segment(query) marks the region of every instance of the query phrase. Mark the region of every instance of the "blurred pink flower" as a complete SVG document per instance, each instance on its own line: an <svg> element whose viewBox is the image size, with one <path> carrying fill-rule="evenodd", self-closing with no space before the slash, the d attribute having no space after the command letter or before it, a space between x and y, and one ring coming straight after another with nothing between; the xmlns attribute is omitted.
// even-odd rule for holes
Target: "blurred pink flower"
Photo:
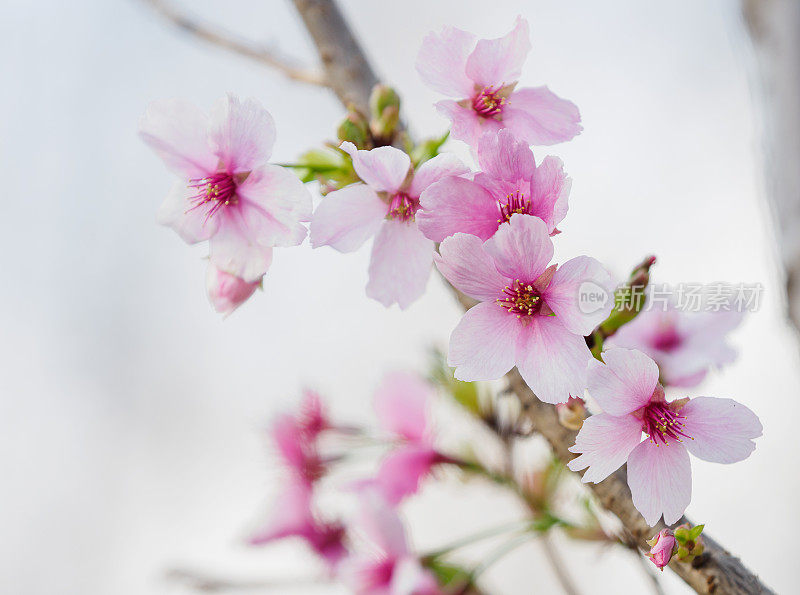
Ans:
<svg viewBox="0 0 800 595"><path fill-rule="evenodd" d="M210 263L207 271L206 284L209 299L216 312L226 315L230 314L251 297L257 288L261 287L262 283L261 279L252 282L248 282L236 276L221 270Z"/></svg>
<svg viewBox="0 0 800 595"><path fill-rule="evenodd" d="M456 157L446 154L439 155L425 162L414 172L407 154L393 147L380 147L369 151L359 150L352 143L344 142L340 147L352 156L354 169L363 182L354 184L328 194L315 211L310 230L312 247L328 245L341 252L355 251L369 238L374 236L366 294L388 307L395 303L404 310L424 293L431 267L434 244L421 233L415 220L420 195L429 185L446 176L466 174L468 170Z"/></svg>
<svg viewBox="0 0 800 595"><path fill-rule="evenodd" d="M610 276L595 258L581 256L570 260L560 267L548 266L553 255L553 247L547 226L541 219L529 215L513 214L508 225L502 225L491 239L485 242L473 235L458 233L444 240L435 261L439 270L456 288L481 302L466 313L451 335L448 364L456 367L455 377L467 381L498 379L516 365L525 381L542 401L550 403L566 402L570 396L582 396L586 385L586 366L592 356L583 338L610 314L613 302ZM601 300L585 304L581 302L581 293L596 293Z"/></svg>
<svg viewBox="0 0 800 595"><path fill-rule="evenodd" d="M589 365L588 390L605 412L586 419L570 452L581 454L567 465L573 472L589 467L583 476L583 482L600 482L627 461L627 476L634 504L649 525L654 526L662 515L666 524L672 524L680 518L691 500L691 471L689 453L709 462L732 463L746 459L756 447L753 439L762 434L762 426L758 418L750 409L731 399L702 397L667 402L658 381L659 371L655 362L639 351L614 348L603 352L604 365L593 358ZM649 436L642 442L642 431Z"/></svg>
<svg viewBox="0 0 800 595"><path fill-rule="evenodd" d="M646 554L657 567L662 570L669 562L674 554L677 550L677 543L672 531L668 529L663 529L652 539L647 542L651 547L650 551Z"/></svg>
<svg viewBox="0 0 800 595"><path fill-rule="evenodd" d="M241 100L229 93L217 102L208 116L192 104L176 99L152 102L140 123L140 136L182 180L175 184L161 206L158 216L159 223L170 226L189 244L209 240L210 260L214 266L247 282L254 282L260 279L271 263L273 246L293 246L302 242L307 233L302 223L310 218L311 198L307 189L292 172L267 162L271 154L275 138L275 125L269 113L254 99Z"/></svg>
<svg viewBox="0 0 800 595"><path fill-rule="evenodd" d="M402 442L382 461L374 479L362 483L361 489L376 489L390 505L396 505L407 496L417 492L423 479L430 473L433 466L450 460L434 448L429 409L436 390L419 375L398 372L387 374L375 394L374 404L379 426L397 437Z"/></svg>
<svg viewBox="0 0 800 595"><path fill-rule="evenodd" d="M514 29L502 38L477 40L474 35L452 27L446 27L439 33L429 33L424 39L415 65L423 81L434 90L456 99L440 101L436 105L437 109L452 121L452 136L474 145L484 131L496 132L507 127L518 138L531 145L551 145L569 140L581 131L579 111L573 103L557 96L546 87L515 89L521 74L523 64L531 47L528 22L518 16Z"/></svg>
<svg viewBox="0 0 800 595"><path fill-rule="evenodd" d="M247 541L252 545L264 545L284 538L297 537L304 539L333 571L347 554L344 543L345 533L344 527L339 523L324 522L317 519L312 508L312 486L308 483L293 477L271 507L275 511L267 527L256 533Z"/></svg>
<svg viewBox="0 0 800 595"><path fill-rule="evenodd" d="M416 214L419 227L428 239L439 242L457 232L469 233L485 240L491 238L501 224L506 222L516 213L532 215L544 220L551 234L556 233L556 226L566 215L571 181L563 171L563 164L558 157L547 156L537 168L531 149L527 144L516 140L510 131L502 130L498 133L484 133L478 144L478 162L483 171L474 176L472 180L459 177L446 177L428 187L420 197L421 210Z"/></svg>
<svg viewBox="0 0 800 595"><path fill-rule="evenodd" d="M422 566L417 556L410 551L401 519L395 511L374 492L363 494L363 501L353 528L364 536L368 542L369 547L354 553L341 565L340 577L355 595L438 595L442 593L432 572Z"/></svg>
<svg viewBox="0 0 800 595"><path fill-rule="evenodd" d="M610 346L637 349L645 353L658 364L663 382L668 385L679 387L694 387L703 380L710 368L722 366L735 360L737 352L725 342L727 334L739 325L744 314L736 311L683 312L673 305L669 305L667 311L652 309L643 311L634 320L620 328L606 343Z"/></svg>

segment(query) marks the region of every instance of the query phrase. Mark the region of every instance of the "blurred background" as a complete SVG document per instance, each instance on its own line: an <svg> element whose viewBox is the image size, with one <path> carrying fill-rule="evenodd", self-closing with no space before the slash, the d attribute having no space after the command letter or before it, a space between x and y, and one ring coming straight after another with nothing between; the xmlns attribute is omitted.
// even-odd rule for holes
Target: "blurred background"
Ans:
<svg viewBox="0 0 800 595"><path fill-rule="evenodd" d="M277 251L262 292L225 321L215 314L205 298L203 247L186 247L172 231L155 224L155 213L173 177L137 137L137 120L152 99L179 96L206 107L226 91L259 98L279 126L274 161L290 162L303 151L332 136L344 111L331 93L285 80L280 74L179 33L141 1L78 0L74 2L5 0L0 21L0 160L3 164L2 275L0 333L0 591L18 594L129 594L190 592L165 575L177 567L252 580L312 577L310 557L300 543L249 550L242 541L269 503L278 479L263 430L273 414L294 405L303 386L319 388L340 420L370 421L372 391L386 369L426 369L428 346L443 346L461 313L441 283L432 277L426 296L407 311L387 310L364 295L369 247L351 256L307 246ZM758 412L766 430L751 458L730 468L694 460L694 497L688 513L781 593L795 589L798 546L798 339L784 320L784 293L773 219L767 209L759 73L739 3L724 0L693 2L474 0L380 2L345 0L341 4L380 75L403 94L405 113L415 134L431 136L447 127L431 106L438 97L418 80L413 63L423 35L448 23L488 38L505 34L518 13L531 22L533 45L520 85L545 85L580 105L585 131L572 142L547 151L562 157L573 180L570 211L557 244L557 260L589 252L621 275L650 252L657 255L655 282L763 283L762 305L733 335L738 363L710 376L698 393L735 398ZM508 516L509 501L489 487L431 484L405 507L416 545L427 549ZM177 4L204 20L313 63L314 50L289 2L186 0ZM558 540L579 585L585 593L640 593L648 580L627 553ZM504 559L484 577L491 593L559 592L534 542ZM273 588L274 593L345 592L335 586L306 584ZM669 571L662 580L667 593L689 592Z"/></svg>

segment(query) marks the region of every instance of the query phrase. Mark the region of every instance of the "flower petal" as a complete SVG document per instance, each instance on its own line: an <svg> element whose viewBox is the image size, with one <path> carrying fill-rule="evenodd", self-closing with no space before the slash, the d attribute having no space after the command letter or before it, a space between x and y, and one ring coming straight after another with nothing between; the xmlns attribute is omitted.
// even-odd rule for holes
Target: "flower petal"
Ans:
<svg viewBox="0 0 800 595"><path fill-rule="evenodd" d="M194 188L189 188L185 182L175 182L160 207L157 216L158 223L172 228L185 242L192 244L209 239L217 232L219 225L219 220L213 217L207 218L205 208L194 208L190 199L196 192Z"/></svg>
<svg viewBox="0 0 800 595"><path fill-rule="evenodd" d="M302 222L306 222L311 218L312 198L306 186L291 172L281 167L269 164L255 168L237 190L237 194L245 201L242 212L253 230L258 230L257 241L264 246L294 246L300 244L307 235L307 231Z"/></svg>
<svg viewBox="0 0 800 595"><path fill-rule="evenodd" d="M479 164L483 172L493 177L509 182L517 182L521 180L529 180L534 176L536 167L533 154L530 148L526 143L518 141L510 130L503 129L495 133L486 133L479 138L477 151Z"/></svg>
<svg viewBox="0 0 800 595"><path fill-rule="evenodd" d="M649 357L638 351L619 348L611 348L602 353L605 364L593 359L589 362L588 381L588 391L606 413L616 416L622 416L632 412L648 404L656 387L659 375L659 368Z"/></svg>
<svg viewBox="0 0 800 595"><path fill-rule="evenodd" d="M487 240L494 234L499 225L500 212L494 197L479 184L467 179L455 177L449 177L429 186L420 197L421 210L417 212L416 219L421 231L431 240L440 242L449 236L462 232Z"/></svg>
<svg viewBox="0 0 800 595"><path fill-rule="evenodd" d="M528 23L524 18L518 15L514 28L504 37L488 40L479 40L474 50L467 59L466 72L470 79L482 86L492 86L499 87L519 80L524 62L531 47Z"/></svg>
<svg viewBox="0 0 800 595"><path fill-rule="evenodd" d="M391 193L397 192L403 184L408 174L411 163L410 157L404 152L392 146L379 147L368 151L364 150L358 150L352 142L343 142L339 147L351 156L354 168L359 178L376 191L383 191Z"/></svg>
<svg viewBox="0 0 800 595"><path fill-rule="evenodd" d="M177 99L153 101L148 107L139 124L139 134L143 141L155 151L172 171L188 178L201 178L216 170L218 160L208 142L206 132L208 117L203 111L192 103Z"/></svg>
<svg viewBox="0 0 800 595"><path fill-rule="evenodd" d="M206 286L209 299L216 312L226 315L230 314L251 297L257 288L261 286L261 280L250 282L246 282L240 278L220 270L209 264L206 277Z"/></svg>
<svg viewBox="0 0 800 595"><path fill-rule="evenodd" d="M568 330L581 335L588 335L609 316L614 305L614 292L611 276L595 258L580 256L568 261L557 269L543 295L544 300Z"/></svg>
<svg viewBox="0 0 800 595"><path fill-rule="evenodd" d="M247 217L243 216L240 209L230 209L222 220L217 232L209 241L209 256L211 263L218 268L249 282L257 281L268 269L272 260L272 247L261 244L258 240L258 229L251 228Z"/></svg>
<svg viewBox="0 0 800 595"><path fill-rule="evenodd" d="M402 310L406 308L424 293L430 273L435 245L420 232L415 222L411 221L386 220L381 227L373 243L369 272L369 279L366 289L367 295L388 307L396 302Z"/></svg>
<svg viewBox="0 0 800 595"><path fill-rule="evenodd" d="M571 179L565 175L562 161L557 157L547 156L536 169L530 184L531 198L531 214L540 218L546 222L551 233L567 214L569 193L571 189Z"/></svg>
<svg viewBox="0 0 800 595"><path fill-rule="evenodd" d="M395 506L408 496L412 495L418 492L421 482L429 473L439 458L438 452L429 447L412 444L397 449L389 453L380 464L375 481L375 485L389 504Z"/></svg>
<svg viewBox="0 0 800 595"><path fill-rule="evenodd" d="M586 368L588 362L592 357L583 337L570 332L561 324L557 317L549 316L528 317L527 324L519 335L516 355L517 367L524 380L541 401L552 404L566 402L570 396L582 396L586 386Z"/></svg>
<svg viewBox="0 0 800 595"><path fill-rule="evenodd" d="M568 141L581 132L580 115L577 107L570 101L558 97L546 87L540 87L519 89L511 94L503 111L503 120L506 125L519 138L533 145L550 145Z"/></svg>
<svg viewBox="0 0 800 595"><path fill-rule="evenodd" d="M627 461L630 452L641 442L642 432L642 422L631 415L617 417L604 413L590 416L584 423L576 439L575 445L569 448L570 452L577 453L581 455L568 463L568 468L574 472L588 467L582 478L583 483L589 482L598 483L602 481Z"/></svg>
<svg viewBox="0 0 800 595"><path fill-rule="evenodd" d="M631 490L633 503L650 526L654 526L663 514L665 524L671 525L680 519L691 500L692 485L689 455L684 445L676 441L665 444L657 444L649 440L644 440L632 451L628 458L628 483Z"/></svg>
<svg viewBox="0 0 800 595"><path fill-rule="evenodd" d="M553 245L546 225L540 218L519 214L514 214L508 224L501 225L493 237L484 244L484 250L493 258L498 271L503 275L512 279L518 279L527 283L532 283L543 273L553 256Z"/></svg>
<svg viewBox="0 0 800 595"><path fill-rule="evenodd" d="M520 328L517 319L495 303L482 302L467 311L451 334L448 358L448 365L456 367L455 377L463 381L493 380L501 377L514 366L515 348Z"/></svg>
<svg viewBox="0 0 800 595"><path fill-rule="evenodd" d="M327 244L340 252L350 252L356 250L369 238L376 234L384 220L388 210L387 206L370 187L362 183L356 183L326 195L315 211L310 226L310 237L312 246L316 248Z"/></svg>
<svg viewBox="0 0 800 595"><path fill-rule="evenodd" d="M486 251L484 242L478 237L464 233L457 233L443 240L439 248L439 253L434 256L436 265L443 276L457 289L469 296L482 301L496 301L510 281L498 272L492 259Z"/></svg>
<svg viewBox="0 0 800 595"><path fill-rule="evenodd" d="M311 503L312 493L310 485L297 480L290 480L287 487L277 498L272 506L273 514L267 527L258 532L248 540L251 545L262 545L280 539L295 536L310 538L314 531L314 521L311 509Z"/></svg>
<svg viewBox="0 0 800 595"><path fill-rule="evenodd" d="M755 449L754 439L762 435L762 426L758 417L747 407L731 399L724 398L696 397L678 411L686 417L683 430L693 440L684 440L684 445L690 453L704 460L719 463L733 463L746 459Z"/></svg>
<svg viewBox="0 0 800 595"><path fill-rule="evenodd" d="M435 394L434 388L419 375L400 372L385 375L374 396L374 406L380 427L409 441L422 442L426 438L428 429L428 409Z"/></svg>
<svg viewBox="0 0 800 595"><path fill-rule="evenodd" d="M449 176L460 176L469 173L469 168L457 157L450 153L442 153L422 163L415 173L412 180L409 190L409 194L414 197L418 197L432 184Z"/></svg>
<svg viewBox="0 0 800 595"><path fill-rule="evenodd" d="M450 134L452 138L465 142L472 146L476 146L481 135L486 132L497 132L503 128L503 123L493 118L484 118L478 115L472 107L466 107L453 100L444 100L435 104L437 111L451 121L451 130Z"/></svg>
<svg viewBox="0 0 800 595"><path fill-rule="evenodd" d="M374 492L365 492L362 496L357 519L355 524L376 547L389 558L396 558L406 555L409 551L402 520L398 514L385 500L380 494Z"/></svg>
<svg viewBox="0 0 800 595"><path fill-rule="evenodd" d="M476 38L472 34L453 27L444 27L440 33L432 32L427 34L423 40L416 62L416 69L424 83L431 88L447 96L459 98L468 97L473 91L473 82L467 76L465 72L467 58L474 46Z"/></svg>
<svg viewBox="0 0 800 595"><path fill-rule="evenodd" d="M429 569L424 567L416 556L403 556L396 564L392 574L389 592L392 595L439 595L443 593L433 572Z"/></svg>
<svg viewBox="0 0 800 595"><path fill-rule="evenodd" d="M274 120L267 110L255 99L249 98L243 101L229 92L226 96L217 101L211 111L208 129L208 137L219 159L229 173L245 172L266 164L272 152L276 135Z"/></svg>

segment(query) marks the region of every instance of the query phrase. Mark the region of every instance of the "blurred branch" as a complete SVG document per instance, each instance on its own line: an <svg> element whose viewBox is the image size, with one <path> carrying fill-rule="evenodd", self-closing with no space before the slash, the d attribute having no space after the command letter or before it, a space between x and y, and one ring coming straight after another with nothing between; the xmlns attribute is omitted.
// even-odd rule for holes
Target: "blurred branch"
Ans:
<svg viewBox="0 0 800 595"><path fill-rule="evenodd" d="M185 585L194 590L206 593L243 592L253 591L258 592L269 592L299 589L307 587L320 586L326 584L324 580L307 577L282 580L250 580L236 579L214 576L201 572L189 569L176 568L165 572L165 579Z"/></svg>
<svg viewBox="0 0 800 595"><path fill-rule="evenodd" d="M344 105L352 104L361 109L367 107L370 91L378 80L367 59L333 0L293 0L315 43L332 88ZM773 592L739 561L717 542L704 532L705 553L690 564L680 562L673 558L670 566L695 592L742 595ZM575 457L568 449L575 443L576 433L560 425L555 407L538 401L515 368L507 376L510 387L522 404L526 416L550 444L555 454L565 463ZM624 467L602 482L589 485L602 506L617 516L628 531L633 535L640 550L650 551L645 541L661 529L662 525L650 528L633 505ZM465 311L476 302L453 289ZM680 522L690 522L683 518Z"/></svg>
<svg viewBox="0 0 800 595"><path fill-rule="evenodd" d="M161 15L181 30L209 43L252 59L280 72L288 78L296 81L319 86L329 86L324 73L315 69L300 66L296 61L266 48L238 38L232 33L206 25L173 7L168 1L160 0L143 0Z"/></svg>

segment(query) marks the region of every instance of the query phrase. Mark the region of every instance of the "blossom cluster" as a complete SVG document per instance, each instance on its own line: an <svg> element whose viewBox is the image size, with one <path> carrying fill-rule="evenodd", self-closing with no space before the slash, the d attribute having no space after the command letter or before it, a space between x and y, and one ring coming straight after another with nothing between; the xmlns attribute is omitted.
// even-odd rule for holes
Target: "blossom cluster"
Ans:
<svg viewBox="0 0 800 595"><path fill-rule="evenodd" d="M348 171L326 187L326 194L313 213L310 192L292 172L268 163L276 133L271 116L256 102L227 95L207 116L191 105L175 101L153 103L141 123L142 137L181 178L162 205L158 218L190 243L209 240L209 294L216 309L227 314L253 295L271 263L273 248L299 245L308 233L311 245L352 253L372 238L366 295L387 306L408 307L424 294L433 265L454 288L475 302L451 333L447 362L462 381L492 381L515 368L540 401L553 404L573 403L587 394L602 411L583 420L572 451L578 456L568 464L588 482L600 482L626 462L633 503L649 524L677 522L692 499L689 454L713 462L732 463L748 457L762 428L755 414L737 401L707 397L668 399L664 389L697 386L711 368L729 363L735 354L725 337L740 321L739 313L709 312L693 316L679 310L632 312L620 324L608 325L619 305L611 299L588 308L580 300L587 287L613 296L615 285L609 272L592 256L581 255L560 264L551 262L568 212L571 181L561 160L553 155L537 159L531 147L567 142L582 131L577 107L544 87L516 88L530 47L527 21L518 18L511 32L499 39L481 39L452 27L426 36L415 65L424 83L450 98L435 105L451 122L451 137L468 144L477 166L471 169L451 153L417 152L379 143L397 120L396 111L369 143L344 140L337 150ZM314 485L325 474L326 460L316 450L316 437L334 429L312 398L303 417L284 417L273 433L292 474L278 519L256 541L263 542L289 535L303 536L332 567L356 567L357 580L407 580L419 586L404 593L434 593L429 577L411 557L392 516L377 509L398 504L434 466L448 461L433 447L426 422L424 389L407 378L392 378L380 393L376 407L382 424L403 445L384 461L375 477L357 486L369 501L368 530L386 562L411 569L395 573L353 559L344 543L344 525L319 519L311 505ZM358 133L357 117L348 124Z"/></svg>

